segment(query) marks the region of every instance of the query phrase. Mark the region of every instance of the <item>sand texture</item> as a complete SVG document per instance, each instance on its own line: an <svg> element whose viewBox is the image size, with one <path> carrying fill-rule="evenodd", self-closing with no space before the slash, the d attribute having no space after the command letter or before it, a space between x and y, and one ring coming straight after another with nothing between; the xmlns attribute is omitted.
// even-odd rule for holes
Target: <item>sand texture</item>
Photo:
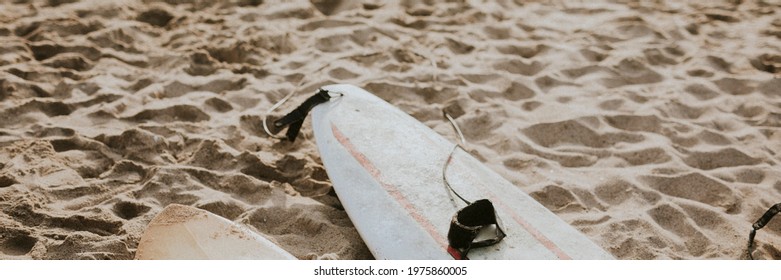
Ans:
<svg viewBox="0 0 781 280"><path fill-rule="evenodd" d="M216 1L47 0L0 2L0 259L132 259L144 227L169 203L192 205L245 225L263 234L300 259L366 259L372 257L333 192L315 145L309 121L294 144L266 136L260 120L272 105L294 90L297 94L273 114L284 114L324 84L349 83L368 89L455 142L454 132L440 110L448 110L465 133L469 149L481 160L620 259L743 259L751 224L781 198L781 1L399 1L306 1L242 0ZM781 259L781 217L757 233L756 259Z"/></svg>

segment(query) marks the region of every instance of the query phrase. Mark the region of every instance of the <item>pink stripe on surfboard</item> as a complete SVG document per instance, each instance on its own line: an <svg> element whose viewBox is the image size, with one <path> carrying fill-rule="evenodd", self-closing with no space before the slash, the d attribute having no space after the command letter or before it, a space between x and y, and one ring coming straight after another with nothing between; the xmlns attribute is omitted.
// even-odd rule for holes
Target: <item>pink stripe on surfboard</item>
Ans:
<svg viewBox="0 0 781 280"><path fill-rule="evenodd" d="M343 135L339 129L335 125L331 124L333 134L337 141L343 145L347 150L381 185L397 202L401 204L416 221L430 234L432 238L444 248L447 248L448 243L442 235L437 232L433 224L421 214L419 210L394 186L385 182L381 178L381 173L367 157L364 154L357 150L347 137Z"/></svg>

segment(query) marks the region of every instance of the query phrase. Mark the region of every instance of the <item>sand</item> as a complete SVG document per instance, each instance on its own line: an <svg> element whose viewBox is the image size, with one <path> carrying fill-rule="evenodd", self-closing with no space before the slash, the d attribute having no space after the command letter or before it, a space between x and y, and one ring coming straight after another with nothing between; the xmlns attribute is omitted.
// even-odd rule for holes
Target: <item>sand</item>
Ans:
<svg viewBox="0 0 781 280"><path fill-rule="evenodd" d="M323 84L350 83L366 88L454 141L453 129L440 113L443 108L452 113L477 157L619 259L742 259L751 225L770 206L781 201L781 2L777 1L495 1L405 1L390 4L383 1L213 1L50 0L0 4L0 259L132 259L144 227L169 203L192 205L245 225L265 235L300 259L371 259L371 255L339 203L319 157L308 121L294 144L266 136L260 123L267 109L290 92L298 93L273 114L288 112ZM781 259L781 217L757 233L756 259Z"/></svg>

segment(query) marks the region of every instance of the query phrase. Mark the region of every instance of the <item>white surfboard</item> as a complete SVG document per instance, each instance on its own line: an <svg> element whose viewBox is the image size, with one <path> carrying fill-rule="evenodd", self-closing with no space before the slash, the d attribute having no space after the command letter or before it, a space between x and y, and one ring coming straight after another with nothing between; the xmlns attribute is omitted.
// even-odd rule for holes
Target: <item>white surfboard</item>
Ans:
<svg viewBox="0 0 781 280"><path fill-rule="evenodd" d="M453 200L442 179L442 169L454 144L410 116L363 89L350 85L329 85L323 89L344 94L313 108L312 122L317 145L327 172L345 209L364 241L377 259L454 259L447 252L448 243L447 234L452 216L465 205L457 200ZM562 220L528 195L464 151L458 149L447 169L448 182L461 195L469 200L488 199L493 203L507 236L496 245L471 250L467 256L471 259L612 259L613 257L583 234Z"/></svg>
<svg viewBox="0 0 781 280"><path fill-rule="evenodd" d="M227 259L251 259L260 260L283 259L296 259L294 256L267 239L248 229L233 222L204 210L184 205L173 204L168 206L150 222L140 240L135 259L143 260L178 259L192 260L197 259L222 260Z"/></svg>

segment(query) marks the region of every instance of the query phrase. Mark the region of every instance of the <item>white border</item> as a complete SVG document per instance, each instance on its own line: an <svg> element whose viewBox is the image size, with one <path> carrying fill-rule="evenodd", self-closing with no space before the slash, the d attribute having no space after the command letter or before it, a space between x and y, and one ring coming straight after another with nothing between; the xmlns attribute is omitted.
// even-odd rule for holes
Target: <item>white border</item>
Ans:
<svg viewBox="0 0 781 280"><path fill-rule="evenodd" d="M605 280L618 279L624 280L647 279L663 280L672 279L766 279L775 277L781 263L772 261L722 261L718 260L696 261L28 261L6 260L0 262L0 273L3 279L47 279L62 280L66 279L93 280L201 279L216 280L239 279L414 279L595 279ZM369 268L394 268L405 271L399 276L314 276L314 270L320 267L327 268L336 267L345 269L357 267ZM468 274L464 276L408 276L406 270L412 266L466 266Z"/></svg>

